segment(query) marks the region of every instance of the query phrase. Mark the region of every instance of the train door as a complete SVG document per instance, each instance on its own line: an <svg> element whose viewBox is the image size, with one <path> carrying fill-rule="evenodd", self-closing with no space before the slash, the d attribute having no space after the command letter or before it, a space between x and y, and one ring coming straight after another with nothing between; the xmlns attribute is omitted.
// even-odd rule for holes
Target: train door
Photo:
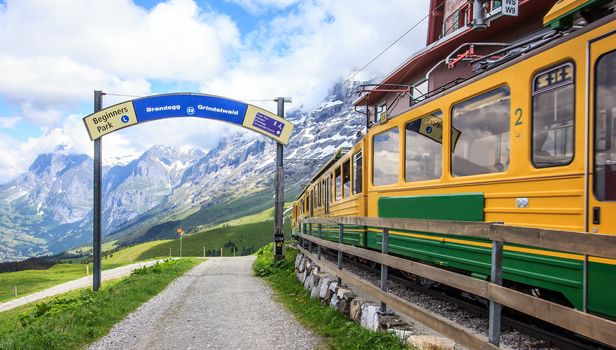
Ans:
<svg viewBox="0 0 616 350"><path fill-rule="evenodd" d="M588 47L589 53L589 106L588 110L589 120L589 139L588 189L588 212L587 219L588 231L603 234L616 234L616 43L616 32L604 37L590 42Z"/></svg>

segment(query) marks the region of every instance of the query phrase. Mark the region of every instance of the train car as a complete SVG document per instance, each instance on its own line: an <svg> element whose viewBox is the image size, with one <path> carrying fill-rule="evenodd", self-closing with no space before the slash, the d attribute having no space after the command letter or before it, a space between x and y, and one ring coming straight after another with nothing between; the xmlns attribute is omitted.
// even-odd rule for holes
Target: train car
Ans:
<svg viewBox="0 0 616 350"><path fill-rule="evenodd" d="M362 150L362 194L358 197L330 198L331 209L308 216L360 216L495 222L509 225L616 235L616 18L613 1L552 1L542 15L544 27L483 52L455 51L443 61L449 67L438 77L421 81L426 91L417 99L412 92L421 85L410 85L408 107L396 107L401 94L379 93L375 86L355 103L366 105L367 131L363 140L354 147ZM606 317L616 318L616 260L515 245L505 245L503 275L505 285ZM406 231L390 230L390 253L486 279L490 273L490 242L475 238ZM345 162L353 159L348 152L335 162L327 164L306 188L321 184L320 179L329 179L330 193L345 185ZM380 228L355 228L360 234L346 242L380 251L382 238ZM449 79L460 61L471 61L473 72L461 78ZM546 0L525 1L527 5L545 6ZM407 62L408 72L415 68L414 57ZM385 80L389 85L400 69ZM447 2L432 1L432 6ZM436 72L433 66L426 76Z"/></svg>

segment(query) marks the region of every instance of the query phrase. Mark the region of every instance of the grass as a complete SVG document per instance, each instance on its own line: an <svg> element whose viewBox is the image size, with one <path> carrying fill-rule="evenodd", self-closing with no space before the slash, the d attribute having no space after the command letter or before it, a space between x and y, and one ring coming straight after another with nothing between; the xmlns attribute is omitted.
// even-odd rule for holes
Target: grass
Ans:
<svg viewBox="0 0 616 350"><path fill-rule="evenodd" d="M257 252L257 259L253 267L255 274L264 277L274 290L280 301L295 314L298 319L308 327L321 336L328 348L339 350L353 349L358 350L386 350L407 349L395 335L389 333L369 331L328 306L323 306L319 301L310 299L309 294L298 281L293 270L293 264L297 254L297 250L287 248L285 252L286 259L276 264L273 261L272 244L264 247Z"/></svg>
<svg viewBox="0 0 616 350"><path fill-rule="evenodd" d="M235 249L235 255L248 255L254 253L258 248L263 246L273 240L274 223L270 221L233 226L227 226L200 232L192 235L184 236L182 244L183 246L182 256L203 256L203 247L205 246L207 256L220 256L220 249L223 248L223 256L232 256ZM138 258L140 260L163 256L169 256L170 248L172 256L179 256L180 240L176 239L156 246L142 253ZM290 224L285 224L285 231L290 233Z"/></svg>
<svg viewBox="0 0 616 350"><path fill-rule="evenodd" d="M92 274L92 264L80 264L82 258L65 260L66 263L72 260L71 264L64 263L55 265L47 270L27 270L16 272L0 273L0 302L4 302L16 298L14 288L17 285L18 298L19 297L49 288L59 284L87 276ZM110 256L102 258L102 264L103 270L111 269L133 263L139 261L138 259L144 252L169 241L153 241L126 248L114 253Z"/></svg>
<svg viewBox="0 0 616 350"><path fill-rule="evenodd" d="M73 292L32 305L26 306L0 314L0 350L23 349L81 349L90 343L106 334L115 324L143 303L160 292L172 281L198 264L200 259L186 259L169 261L146 268L136 270L128 278L104 284L100 291L95 293L88 289Z"/></svg>
<svg viewBox="0 0 616 350"><path fill-rule="evenodd" d="M14 289L17 285L17 297L19 297L49 288L59 284L80 278L86 276L86 272L92 273L92 264L87 265L88 272L85 264L57 264L47 270L27 270L16 272L0 273L0 302L4 302L15 298ZM102 269L109 269L121 266L123 264L104 264Z"/></svg>
<svg viewBox="0 0 616 350"><path fill-rule="evenodd" d="M103 259L103 264L127 264L136 262L144 259L140 259L140 257L143 253L160 245L170 242L170 240L158 240L140 244L122 249Z"/></svg>

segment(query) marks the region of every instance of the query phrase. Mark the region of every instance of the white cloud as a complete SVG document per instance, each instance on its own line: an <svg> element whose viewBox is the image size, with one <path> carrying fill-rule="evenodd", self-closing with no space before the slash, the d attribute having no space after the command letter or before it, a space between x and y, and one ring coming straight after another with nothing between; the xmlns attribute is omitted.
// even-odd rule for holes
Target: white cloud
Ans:
<svg viewBox="0 0 616 350"><path fill-rule="evenodd" d="M228 15L214 12L211 7L199 8L193 0L167 0L146 11L129 0L88 1L76 0L7 0L0 8L0 99L22 113L10 114L48 131L41 136L19 142L6 134L0 134L0 148L9 150L0 155L0 183L26 169L37 153L53 150L54 145L65 144L71 152L92 154L92 143L88 138L80 118L91 112L93 90L100 89L106 92L142 96L161 91L159 86L198 86L202 92L238 99L269 99L279 96L293 96L293 103L285 108L311 108L325 96L335 81L348 77L427 14L428 1L389 0L385 2L342 0L229 0L256 14L273 9L287 9L267 22L264 17L255 18L261 23L257 30L240 38L239 24ZM181 118L153 122L120 131L105 137L103 144L106 162L133 157L154 144L190 145L207 150L216 145L221 136L239 128L215 121ZM425 24L407 36L363 72L362 76L383 76L424 45L425 41ZM127 98L107 95L103 98L105 107ZM18 120L0 118L0 127L18 127ZM275 103L250 102L275 112Z"/></svg>
<svg viewBox="0 0 616 350"><path fill-rule="evenodd" d="M94 89L120 93L142 95L151 93L150 79L202 81L224 70L228 59L233 59L231 49L239 45L239 35L235 24L225 15L202 12L192 0L172 0L161 3L148 12L127 0L95 1L61 1L13 0L0 8L0 45L3 49L0 59L0 94L9 101L25 108L44 111L51 109L74 109L77 103L89 99ZM58 121L58 117L48 113L27 114L23 116L35 123L49 127Z"/></svg>
<svg viewBox="0 0 616 350"><path fill-rule="evenodd" d="M427 12L427 1L410 3L405 0L391 0L385 4L377 2L362 2L360 7L356 1L348 0L328 1L324 0L302 1L293 12L274 19L254 33L249 34L244 48L240 53L239 63L223 75L202 84L202 91L211 93L215 91L225 95L234 95L249 98L268 98L278 96L292 96L295 100L293 106L311 108L322 99L335 81L348 77L421 19ZM408 35L376 61L370 65L364 74L371 76L384 76L425 44L425 28L427 23L423 22L415 31Z"/></svg>
<svg viewBox="0 0 616 350"><path fill-rule="evenodd" d="M16 117L12 116L14 117L0 117L0 129L11 129L15 127L17 123L21 121L23 119L20 117Z"/></svg>
<svg viewBox="0 0 616 350"><path fill-rule="evenodd" d="M296 3L300 2L300 0L226 0L229 2L234 3L242 7L246 10L254 14L262 13L270 9L283 9L288 7Z"/></svg>

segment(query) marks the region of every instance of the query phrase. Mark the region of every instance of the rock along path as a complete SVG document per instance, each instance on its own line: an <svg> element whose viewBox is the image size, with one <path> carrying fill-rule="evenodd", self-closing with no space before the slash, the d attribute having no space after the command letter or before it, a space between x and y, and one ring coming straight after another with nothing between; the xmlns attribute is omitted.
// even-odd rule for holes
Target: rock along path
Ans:
<svg viewBox="0 0 616 350"><path fill-rule="evenodd" d="M91 275L57 285L53 287L2 303L0 303L0 312L8 311L14 308L46 298L71 291L77 289L91 287L93 282L93 278ZM152 261L142 262L128 265L108 270L102 271L101 276L101 280L104 281L115 279L126 276L136 269L155 264L159 260L154 260Z"/></svg>
<svg viewBox="0 0 616 350"><path fill-rule="evenodd" d="M150 350L165 349L283 349L306 350L320 347L320 339L302 326L298 322L286 309L275 301L272 290L260 279L252 275L253 256L229 258L212 258L199 265L175 281L162 292L143 305L114 327L109 334L90 346L89 350L108 349L146 349Z"/></svg>

